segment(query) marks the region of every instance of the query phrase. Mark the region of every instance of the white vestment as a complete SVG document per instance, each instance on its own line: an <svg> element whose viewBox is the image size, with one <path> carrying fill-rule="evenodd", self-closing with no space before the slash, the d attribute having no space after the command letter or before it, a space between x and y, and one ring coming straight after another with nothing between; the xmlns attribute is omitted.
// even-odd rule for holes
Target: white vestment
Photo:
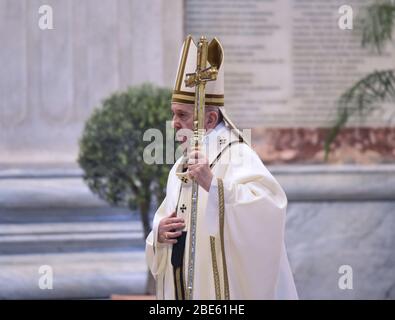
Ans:
<svg viewBox="0 0 395 320"><path fill-rule="evenodd" d="M199 186L199 200L197 220L195 267L193 291L193 299L298 299L284 244L284 235L287 198L281 187L263 164L258 155L245 143L239 143L238 138L222 123L206 136L206 151L210 164L216 159L220 150L223 149L219 161L212 167L213 179L208 193ZM191 198L190 185L182 186L184 192L180 193L182 182L175 174L180 162L180 158L170 171L167 184L167 195L155 214L152 230L146 240L146 257L148 265L156 281L157 299L175 299L175 278L171 261L172 245L159 243L157 239L158 225L161 219L169 215L177 209L177 215L185 218L187 234L184 258L184 282L188 277L189 233ZM221 223L219 206L221 201L224 205L224 217ZM226 148L230 142L237 142ZM221 237L221 224L223 228Z"/></svg>

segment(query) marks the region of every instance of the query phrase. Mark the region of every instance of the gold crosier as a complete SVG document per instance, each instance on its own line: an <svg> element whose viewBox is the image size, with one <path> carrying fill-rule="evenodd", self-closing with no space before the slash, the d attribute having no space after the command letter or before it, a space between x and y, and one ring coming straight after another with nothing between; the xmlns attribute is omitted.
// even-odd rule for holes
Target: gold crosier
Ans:
<svg viewBox="0 0 395 320"><path fill-rule="evenodd" d="M205 113L205 91L206 82L216 80L218 72L217 66L213 65L207 66L209 50L208 42L205 36L200 37L197 47L197 63L195 72L186 74L185 83L186 87L195 87L195 95L193 121L193 129L194 133L191 142L191 150L200 150L201 148L205 131L204 125ZM198 203L198 183L193 179L192 184L191 213L190 220L189 254L188 261L186 295L187 300L193 300L194 273L195 268L196 238L197 219Z"/></svg>

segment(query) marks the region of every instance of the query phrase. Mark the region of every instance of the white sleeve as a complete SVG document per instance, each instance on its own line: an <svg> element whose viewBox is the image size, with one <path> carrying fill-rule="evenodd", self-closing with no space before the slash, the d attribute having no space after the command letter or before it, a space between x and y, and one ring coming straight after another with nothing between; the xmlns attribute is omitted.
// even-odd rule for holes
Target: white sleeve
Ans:
<svg viewBox="0 0 395 320"><path fill-rule="evenodd" d="M159 222L166 216L166 197L156 212L154 218L152 231L151 231L146 240L146 246L145 250L146 256L146 260L150 270L154 277L156 279L159 274L163 271L166 263L168 247L166 244L162 244L157 241L158 229Z"/></svg>

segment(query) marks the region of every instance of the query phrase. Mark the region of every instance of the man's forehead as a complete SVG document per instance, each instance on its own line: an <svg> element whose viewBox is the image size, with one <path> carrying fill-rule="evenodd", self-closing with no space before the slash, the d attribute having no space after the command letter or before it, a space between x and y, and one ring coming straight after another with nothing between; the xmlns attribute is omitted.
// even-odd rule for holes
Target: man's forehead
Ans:
<svg viewBox="0 0 395 320"><path fill-rule="evenodd" d="M177 103L172 103L171 108L173 111L177 111L192 112L193 110L193 105L189 104Z"/></svg>

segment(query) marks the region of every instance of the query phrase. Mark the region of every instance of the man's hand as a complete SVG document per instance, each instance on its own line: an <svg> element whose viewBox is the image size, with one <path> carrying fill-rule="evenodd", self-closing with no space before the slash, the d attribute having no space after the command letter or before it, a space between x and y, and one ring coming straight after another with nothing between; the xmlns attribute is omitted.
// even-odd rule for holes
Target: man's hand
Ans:
<svg viewBox="0 0 395 320"><path fill-rule="evenodd" d="M193 150L188 156L188 172L189 176L193 179L204 189L208 192L210 188L213 176L209 164L207 157L201 152L197 150Z"/></svg>
<svg viewBox="0 0 395 320"><path fill-rule="evenodd" d="M169 244L173 244L177 243L176 237L177 238L182 234L181 230L185 227L184 219L176 217L176 212L173 212L171 215L161 220L158 227L158 242L163 243Z"/></svg>

